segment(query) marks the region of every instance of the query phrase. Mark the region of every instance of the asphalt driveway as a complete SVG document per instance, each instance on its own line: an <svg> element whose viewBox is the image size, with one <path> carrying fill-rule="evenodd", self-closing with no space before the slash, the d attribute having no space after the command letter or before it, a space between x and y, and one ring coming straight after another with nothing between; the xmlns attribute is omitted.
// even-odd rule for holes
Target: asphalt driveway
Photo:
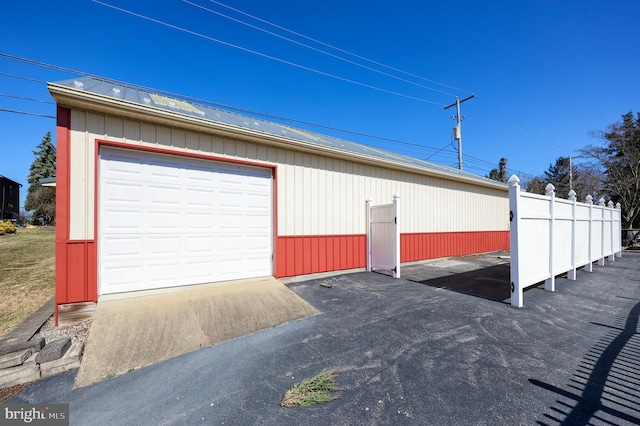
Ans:
<svg viewBox="0 0 640 426"><path fill-rule="evenodd" d="M71 424L109 425L172 424L278 425L432 424L436 425L499 424L631 424L640 424L640 336L637 332L640 309L640 253L625 253L622 258L588 273L579 271L577 281L557 280L558 291L552 294L536 287L525 293L525 308L514 308L495 297L479 297L449 286L476 276L460 264L436 273L438 266L426 267L422 272L403 268L404 279L397 280L378 273L358 273L294 284L290 287L324 314L290 323L178 357L80 389L72 390L74 372L31 385L10 402L69 402ZM282 408L278 403L284 392L296 382L325 368L338 368L338 384L344 389L340 400L311 408ZM448 285L429 285L428 281L446 278ZM501 262L485 266L498 267Z"/></svg>

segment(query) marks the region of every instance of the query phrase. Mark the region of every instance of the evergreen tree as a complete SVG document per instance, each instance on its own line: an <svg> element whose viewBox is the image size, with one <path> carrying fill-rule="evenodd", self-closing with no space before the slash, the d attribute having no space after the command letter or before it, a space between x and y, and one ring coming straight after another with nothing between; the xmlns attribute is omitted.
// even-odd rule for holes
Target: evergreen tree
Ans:
<svg viewBox="0 0 640 426"><path fill-rule="evenodd" d="M548 170L544 172L547 183L551 183L555 188L556 196L562 198L568 198L568 195L571 189L570 176L570 161L569 157L559 157L554 164L550 164ZM577 173L574 166L573 169L573 178L577 179Z"/></svg>
<svg viewBox="0 0 640 426"><path fill-rule="evenodd" d="M545 191L546 184L543 177L539 176L535 176L527 181L522 185L528 193L529 192L544 195Z"/></svg>
<svg viewBox="0 0 640 426"><path fill-rule="evenodd" d="M505 183L507 182L507 168L506 170L507 158L500 158L499 169L492 169L487 177L487 178Z"/></svg>
<svg viewBox="0 0 640 426"><path fill-rule="evenodd" d="M495 168L493 170L492 168L488 176L486 176L487 178L498 181L500 180L499 170Z"/></svg>
<svg viewBox="0 0 640 426"><path fill-rule="evenodd" d="M501 182L506 183L507 181L507 167L506 169L507 163L507 159L503 157L503 158L500 159L499 168L498 180Z"/></svg>
<svg viewBox="0 0 640 426"><path fill-rule="evenodd" d="M622 208L622 217L623 227L640 227L640 111L635 118L633 112L630 111L622 116L622 122L615 123L609 126L606 131L598 132L594 135L607 142L604 146L588 146L581 151L582 154L597 161L602 169L602 189L614 203L619 202Z"/></svg>
<svg viewBox="0 0 640 426"><path fill-rule="evenodd" d="M51 133L47 132L38 146L36 151L33 151L35 158L30 167L30 172L28 178L29 187L25 205L26 210L33 211L32 222L37 223L51 224L55 223L55 188L43 187L40 183L40 179L55 177L56 173L56 150L51 140Z"/></svg>

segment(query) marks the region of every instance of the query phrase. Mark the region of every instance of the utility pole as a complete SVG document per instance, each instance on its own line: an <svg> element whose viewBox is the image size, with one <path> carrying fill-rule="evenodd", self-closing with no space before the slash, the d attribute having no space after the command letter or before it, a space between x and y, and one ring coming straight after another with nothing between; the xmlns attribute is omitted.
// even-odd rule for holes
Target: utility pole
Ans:
<svg viewBox="0 0 640 426"><path fill-rule="evenodd" d="M572 158L573 157L569 156L569 169L570 187L570 191L573 190L573 181L572 164Z"/></svg>
<svg viewBox="0 0 640 426"><path fill-rule="evenodd" d="M458 155L459 169L461 170L463 169L462 154L462 143L461 128L461 124L464 118L461 115L460 108L460 104L475 97L474 93L472 95L460 101L456 96L456 102L448 106L443 107L445 110L454 106L456 106L457 111L457 115L452 118L457 120L457 124L454 130L454 135L458 142Z"/></svg>

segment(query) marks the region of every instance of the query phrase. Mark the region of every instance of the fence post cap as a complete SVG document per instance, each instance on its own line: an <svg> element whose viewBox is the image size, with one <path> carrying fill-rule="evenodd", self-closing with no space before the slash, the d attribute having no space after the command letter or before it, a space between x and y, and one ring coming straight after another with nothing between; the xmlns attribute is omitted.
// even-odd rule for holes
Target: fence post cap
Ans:
<svg viewBox="0 0 640 426"><path fill-rule="evenodd" d="M554 192L555 188L553 184L549 183L545 188L546 195L548 195Z"/></svg>
<svg viewBox="0 0 640 426"><path fill-rule="evenodd" d="M618 201L618 203L616 203L615 207L618 209L622 208L621 207L621 205Z"/></svg>
<svg viewBox="0 0 640 426"><path fill-rule="evenodd" d="M394 193L393 198L396 199L400 198L400 195L398 193Z"/></svg>
<svg viewBox="0 0 640 426"><path fill-rule="evenodd" d="M613 205L614 205L612 201L610 200L607 204L608 207L613 207Z"/></svg>
<svg viewBox="0 0 640 426"><path fill-rule="evenodd" d="M602 206L605 205L605 200L603 197L598 200L598 204Z"/></svg>
<svg viewBox="0 0 640 426"><path fill-rule="evenodd" d="M592 203L593 201L593 197L589 194L588 194L585 199L587 203Z"/></svg>
<svg viewBox="0 0 640 426"><path fill-rule="evenodd" d="M569 201L570 200L575 200L576 198L576 192L574 190L570 190L568 194Z"/></svg>
<svg viewBox="0 0 640 426"><path fill-rule="evenodd" d="M517 175L514 174L508 179L508 183L511 185L509 186L514 186L520 182L520 180Z"/></svg>

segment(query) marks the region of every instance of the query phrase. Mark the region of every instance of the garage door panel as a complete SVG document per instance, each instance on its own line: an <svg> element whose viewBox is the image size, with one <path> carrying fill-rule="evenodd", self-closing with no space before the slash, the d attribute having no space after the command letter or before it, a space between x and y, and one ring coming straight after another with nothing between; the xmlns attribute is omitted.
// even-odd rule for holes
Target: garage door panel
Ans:
<svg viewBox="0 0 640 426"><path fill-rule="evenodd" d="M231 233L235 235L243 229L243 224L238 222L238 216L227 213L220 213L217 217L217 224L219 228L221 233Z"/></svg>
<svg viewBox="0 0 640 426"><path fill-rule="evenodd" d="M99 225L100 294L104 294L272 275L272 183L270 170L251 167L104 147L100 152Z"/></svg>
<svg viewBox="0 0 640 426"><path fill-rule="evenodd" d="M180 182L180 178L182 170L181 167L181 162L174 160L169 160L158 157L152 158L150 155L145 158L141 158L141 163L146 167L142 167L143 173L157 181L162 182Z"/></svg>
<svg viewBox="0 0 640 426"><path fill-rule="evenodd" d="M108 208L104 210L102 214L109 215L110 219L109 223L102 230L102 234L119 234L131 232L139 232L143 230L145 222L145 217L143 213L140 209L133 210L129 208L128 209L116 208Z"/></svg>
<svg viewBox="0 0 640 426"><path fill-rule="evenodd" d="M181 230L181 215L179 211L159 211L154 209L148 211L148 215L145 219L145 227L148 232L159 233L163 233L176 232Z"/></svg>
<svg viewBox="0 0 640 426"><path fill-rule="evenodd" d="M148 201L150 205L161 205L167 207L172 206L178 209L181 209L181 188L176 185L148 185L147 188Z"/></svg>
<svg viewBox="0 0 640 426"><path fill-rule="evenodd" d="M125 180L134 179L138 179L144 172L143 167L140 167L140 163L131 161L130 157L111 153L109 159L103 159L103 163L109 165L105 170L104 176L110 179L121 179Z"/></svg>
<svg viewBox="0 0 640 426"><path fill-rule="evenodd" d="M268 234L266 232L262 233L256 232L255 235L251 235L244 237L243 245L246 246L248 250L258 250L265 251L264 244L263 246L262 241L266 238L268 238Z"/></svg>
<svg viewBox="0 0 640 426"><path fill-rule="evenodd" d="M109 196L108 202L113 204L118 203L128 205L143 205L140 196L143 190L142 184L134 182L129 182L116 180L112 180L107 183L105 188L106 192Z"/></svg>
<svg viewBox="0 0 640 426"><path fill-rule="evenodd" d="M213 231L215 228L215 215L201 212L191 212L187 213L183 216L185 219L185 227L187 232L208 231Z"/></svg>
<svg viewBox="0 0 640 426"><path fill-rule="evenodd" d="M224 199L224 203L221 203L221 205L226 206L230 206L237 207L243 204L243 193L238 191L234 191L226 188L218 191L218 194Z"/></svg>
<svg viewBox="0 0 640 426"><path fill-rule="evenodd" d="M159 258L157 257L167 258L170 260L175 256L180 256L183 250L182 247L182 238L178 235L168 235L164 236L150 236L147 241L147 252L150 258Z"/></svg>
<svg viewBox="0 0 640 426"><path fill-rule="evenodd" d="M144 244L143 238L139 236L133 236L124 235L120 236L111 236L102 238L101 253L103 262L109 263L111 261L118 259L130 259L134 257L139 256L142 251Z"/></svg>
<svg viewBox="0 0 640 426"><path fill-rule="evenodd" d="M148 173L143 177L147 180L152 180L157 183L163 185L178 185L182 182L179 174L174 175L166 173Z"/></svg>
<svg viewBox="0 0 640 426"><path fill-rule="evenodd" d="M194 283L201 282L208 279L214 272L213 264L210 258L205 259L186 262L186 270L188 279L192 280Z"/></svg>
<svg viewBox="0 0 640 426"><path fill-rule="evenodd" d="M262 265L256 262L257 258L250 259L235 257L226 257L220 260L219 266L220 264L219 274L228 280L243 278L244 274L259 273ZM248 267L245 265L254 265ZM251 262L247 262L248 259Z"/></svg>
<svg viewBox="0 0 640 426"><path fill-rule="evenodd" d="M215 249L217 242L215 238L208 236L193 236L186 239L186 252L190 255L194 256L197 255L201 256L206 254L209 258L209 263L214 255L215 256L216 249Z"/></svg>
<svg viewBox="0 0 640 426"><path fill-rule="evenodd" d="M215 207L216 203L215 193L209 188L186 188L185 191L185 202L187 207L204 208L209 208L213 209Z"/></svg>
<svg viewBox="0 0 640 426"><path fill-rule="evenodd" d="M244 258L237 256L222 256L219 260L218 265L218 269L217 273L225 280L230 280L243 278L247 272Z"/></svg>
<svg viewBox="0 0 640 426"><path fill-rule="evenodd" d="M268 214L264 213L256 213L252 211L245 216L246 220L245 225L247 228L256 229L265 229L265 230L270 228L269 223L270 218Z"/></svg>
<svg viewBox="0 0 640 426"><path fill-rule="evenodd" d="M102 279L108 280L112 294L113 293L124 291L134 291L144 279L144 269L140 266L139 262L130 261L128 262L122 262L115 266L106 265L101 269Z"/></svg>
<svg viewBox="0 0 640 426"><path fill-rule="evenodd" d="M209 188L215 187L217 183L214 177L208 175L198 176L188 175L186 179L185 183L191 188L197 189L202 188L208 189Z"/></svg>

